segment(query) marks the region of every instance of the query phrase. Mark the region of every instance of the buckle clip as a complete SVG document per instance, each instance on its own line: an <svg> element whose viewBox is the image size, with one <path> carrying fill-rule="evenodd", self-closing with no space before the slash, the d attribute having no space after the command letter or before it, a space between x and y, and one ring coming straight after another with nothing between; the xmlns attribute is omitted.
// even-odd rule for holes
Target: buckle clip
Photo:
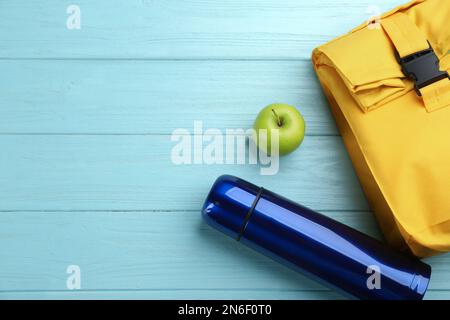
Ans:
<svg viewBox="0 0 450 320"><path fill-rule="evenodd" d="M439 68L439 60L430 44L429 48L415 53L402 58L399 55L396 51L396 56L398 63L402 66L402 71L405 75L407 77L415 81L415 90L418 95L421 96L420 89L443 79L450 77L447 71L441 71Z"/></svg>

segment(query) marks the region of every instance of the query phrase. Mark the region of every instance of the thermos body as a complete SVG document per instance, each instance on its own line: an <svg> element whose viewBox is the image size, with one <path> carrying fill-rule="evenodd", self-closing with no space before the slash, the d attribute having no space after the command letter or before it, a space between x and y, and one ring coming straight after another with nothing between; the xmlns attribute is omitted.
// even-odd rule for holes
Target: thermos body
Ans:
<svg viewBox="0 0 450 320"><path fill-rule="evenodd" d="M233 176L224 175L218 178L214 184L205 202L202 212L204 218L209 224L248 246L284 264L324 282L330 286L360 299L372 299L419 300L423 298L430 280L431 270L430 266L413 257L397 253L380 242L354 229L276 194Z"/></svg>

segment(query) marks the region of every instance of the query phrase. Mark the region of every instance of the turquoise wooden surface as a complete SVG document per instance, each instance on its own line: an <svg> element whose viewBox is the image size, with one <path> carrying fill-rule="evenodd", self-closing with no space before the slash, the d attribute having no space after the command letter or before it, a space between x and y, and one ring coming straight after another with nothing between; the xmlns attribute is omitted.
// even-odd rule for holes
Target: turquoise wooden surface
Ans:
<svg viewBox="0 0 450 320"><path fill-rule="evenodd" d="M375 220L365 200L312 69L309 57L313 47L347 31L368 18L367 9L374 2L365 0L329 1L276 0L222 1L205 0L75 1L81 10L81 30L68 30L66 8L73 2L50 0L38 2L4 0L0 5L0 299L28 298L164 298L341 299L340 295L250 250L212 230L202 223L199 210L213 180L222 173L236 174L298 201L376 237L380 237ZM202 120L205 128L249 128L260 107L276 101L298 105L307 123L307 136L300 150L282 160L279 173L274 176L261 176L256 165L174 165L170 158L172 131L177 128L192 130L194 120ZM434 268L427 299L450 299L450 254L426 259ZM67 290L67 265L79 265L81 269L81 290ZM376 3L383 12L403 2L397 0L384 0Z"/></svg>

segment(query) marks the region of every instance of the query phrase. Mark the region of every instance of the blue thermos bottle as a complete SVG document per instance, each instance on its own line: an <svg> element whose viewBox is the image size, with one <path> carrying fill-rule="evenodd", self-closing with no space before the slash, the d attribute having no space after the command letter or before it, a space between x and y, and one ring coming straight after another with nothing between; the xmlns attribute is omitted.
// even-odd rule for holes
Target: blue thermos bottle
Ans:
<svg viewBox="0 0 450 320"><path fill-rule="evenodd" d="M224 175L216 180L204 204L202 214L208 224L252 248L280 262L317 279L333 288L359 299L421 300L426 291L431 275L431 267L417 259L394 251L375 239L330 218L234 176Z"/></svg>

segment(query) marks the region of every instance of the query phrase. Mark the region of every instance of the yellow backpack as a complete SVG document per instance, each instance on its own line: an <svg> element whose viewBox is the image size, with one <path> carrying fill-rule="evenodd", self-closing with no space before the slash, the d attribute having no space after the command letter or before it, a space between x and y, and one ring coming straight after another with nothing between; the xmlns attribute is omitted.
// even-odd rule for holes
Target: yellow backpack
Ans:
<svg viewBox="0 0 450 320"><path fill-rule="evenodd" d="M450 69L450 0L416 0L395 9L314 50L313 61L316 72L331 106L332 111L365 193L388 242L399 250L409 250L417 256L422 257L450 251L450 80L447 73Z"/></svg>

